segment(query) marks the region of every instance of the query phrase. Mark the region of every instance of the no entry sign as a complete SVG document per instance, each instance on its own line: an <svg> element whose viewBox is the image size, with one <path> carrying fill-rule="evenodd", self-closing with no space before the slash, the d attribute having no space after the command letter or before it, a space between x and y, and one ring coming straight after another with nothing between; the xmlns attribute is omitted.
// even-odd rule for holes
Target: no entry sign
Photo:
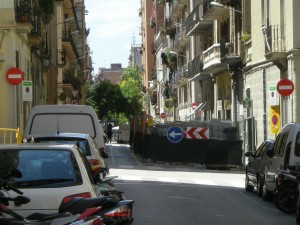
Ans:
<svg viewBox="0 0 300 225"><path fill-rule="evenodd" d="M162 119L166 118L166 113L162 112L160 115L160 116Z"/></svg>
<svg viewBox="0 0 300 225"><path fill-rule="evenodd" d="M24 73L18 68L10 68L6 73L6 78L7 82L11 84L12 85L17 85L21 83L23 81L24 77Z"/></svg>
<svg viewBox="0 0 300 225"><path fill-rule="evenodd" d="M281 79L277 84L277 89L278 93L282 96L289 96L294 90L294 85L292 81L288 79L284 78L285 79Z"/></svg>

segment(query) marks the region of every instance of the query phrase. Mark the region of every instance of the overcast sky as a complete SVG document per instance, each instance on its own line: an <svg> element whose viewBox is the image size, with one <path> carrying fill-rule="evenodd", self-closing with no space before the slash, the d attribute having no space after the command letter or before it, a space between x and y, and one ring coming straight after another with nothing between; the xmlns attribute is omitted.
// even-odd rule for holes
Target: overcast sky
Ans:
<svg viewBox="0 0 300 225"><path fill-rule="evenodd" d="M94 73L97 73L99 67L110 68L110 63L121 63L124 69L128 66L128 60L130 52L130 47L133 43L140 44L139 32L141 21L138 12L140 5L140 0L85 0L85 5L89 15L86 15L86 27L91 29L88 38L88 43L93 53L92 56Z"/></svg>

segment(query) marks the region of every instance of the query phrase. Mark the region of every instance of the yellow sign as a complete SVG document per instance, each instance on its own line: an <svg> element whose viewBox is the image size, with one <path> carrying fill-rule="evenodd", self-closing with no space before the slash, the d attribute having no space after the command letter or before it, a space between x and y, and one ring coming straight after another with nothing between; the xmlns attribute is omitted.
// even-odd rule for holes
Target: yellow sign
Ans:
<svg viewBox="0 0 300 225"><path fill-rule="evenodd" d="M148 119L148 126L151 127L153 126L153 117L150 116Z"/></svg>
<svg viewBox="0 0 300 225"><path fill-rule="evenodd" d="M279 105L275 105L270 107L270 132L271 134L275 134L279 133L280 129L280 110Z"/></svg>

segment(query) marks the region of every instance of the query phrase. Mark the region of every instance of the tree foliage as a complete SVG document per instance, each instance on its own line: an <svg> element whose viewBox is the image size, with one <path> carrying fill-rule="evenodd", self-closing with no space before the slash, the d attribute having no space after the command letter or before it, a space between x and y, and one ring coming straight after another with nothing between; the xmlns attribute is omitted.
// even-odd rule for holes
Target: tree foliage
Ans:
<svg viewBox="0 0 300 225"><path fill-rule="evenodd" d="M97 113L100 120L107 118L118 118L122 121L127 120L132 116L138 114L142 109L142 97L140 91L141 79L139 73L138 67L129 67L125 69L121 77L121 84L112 84L109 80L104 80L93 84L86 92L86 104L93 107Z"/></svg>

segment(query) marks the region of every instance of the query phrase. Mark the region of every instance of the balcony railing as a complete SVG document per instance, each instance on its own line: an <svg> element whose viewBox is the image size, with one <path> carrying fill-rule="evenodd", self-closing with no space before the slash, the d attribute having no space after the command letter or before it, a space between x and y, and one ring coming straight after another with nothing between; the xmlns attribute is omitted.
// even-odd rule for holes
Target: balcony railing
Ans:
<svg viewBox="0 0 300 225"><path fill-rule="evenodd" d="M178 49L178 50L182 48L187 42L189 37L185 36L186 33L185 24L181 24L183 25L180 25L176 27L176 31L174 40L173 45L173 49Z"/></svg>
<svg viewBox="0 0 300 225"><path fill-rule="evenodd" d="M266 38L265 51L266 54L272 52L284 52L286 51L285 40L284 25L272 25L268 27L267 27L265 31Z"/></svg>
<svg viewBox="0 0 300 225"><path fill-rule="evenodd" d="M171 82L172 84L176 84L177 82L177 84L182 82L187 81L188 75L188 68L186 64L184 65L183 66L178 68L173 74L172 80Z"/></svg>
<svg viewBox="0 0 300 225"><path fill-rule="evenodd" d="M201 19L203 12L203 8L199 6L199 3L188 16L186 19L185 23L186 27L186 32L188 33L193 27L194 29L194 27Z"/></svg>
<svg viewBox="0 0 300 225"><path fill-rule="evenodd" d="M63 31L62 34L63 34L62 39L63 42L67 42L71 44L73 52L74 52L76 58L79 58L80 57L75 41L73 36L71 32L69 31Z"/></svg>
<svg viewBox="0 0 300 225"><path fill-rule="evenodd" d="M173 19L177 17L180 13L181 11L187 3L189 1L187 0L172 0L172 3L170 9L170 17Z"/></svg>
<svg viewBox="0 0 300 225"><path fill-rule="evenodd" d="M203 52L203 68L204 70L214 65L215 64L219 64L222 62L220 61L221 57L220 44L218 43L213 45L209 48Z"/></svg>
<svg viewBox="0 0 300 225"><path fill-rule="evenodd" d="M203 71L203 62L201 57L200 55L198 56L188 63L188 78L191 78L196 75Z"/></svg>

